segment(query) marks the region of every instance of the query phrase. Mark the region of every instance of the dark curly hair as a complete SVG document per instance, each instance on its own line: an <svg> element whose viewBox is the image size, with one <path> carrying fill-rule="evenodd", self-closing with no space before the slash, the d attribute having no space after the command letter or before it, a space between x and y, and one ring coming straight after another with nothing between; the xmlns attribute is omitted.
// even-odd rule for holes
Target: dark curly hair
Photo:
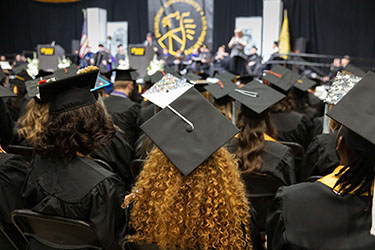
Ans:
<svg viewBox="0 0 375 250"><path fill-rule="evenodd" d="M270 118L268 111L258 114L252 111L242 104L238 119L237 125L240 130L238 141L238 148L236 154L239 159L239 162L243 173L248 173L253 172L258 170L262 167L263 161L261 157L261 154L265 146L265 142L264 135L266 133L272 137L276 136L275 130Z"/></svg>
<svg viewBox="0 0 375 250"><path fill-rule="evenodd" d="M72 157L78 152L86 156L99 146L99 144L103 139L109 141L113 137L115 130L112 120L105 115L105 111L100 103L95 103L90 105L75 109L67 112L63 112L55 115L50 115L43 126L45 128L33 142L35 151L40 154L55 156Z"/></svg>
<svg viewBox="0 0 375 250"><path fill-rule="evenodd" d="M295 105L292 94L290 91L286 94L286 98L285 98L272 106L271 108L271 112L276 113L287 113L295 109Z"/></svg>

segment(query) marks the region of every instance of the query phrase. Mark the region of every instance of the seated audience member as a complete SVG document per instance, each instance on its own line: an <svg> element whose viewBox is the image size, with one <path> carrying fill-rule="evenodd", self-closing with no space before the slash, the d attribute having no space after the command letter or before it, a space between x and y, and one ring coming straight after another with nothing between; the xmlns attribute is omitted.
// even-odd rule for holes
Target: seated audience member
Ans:
<svg viewBox="0 0 375 250"><path fill-rule="evenodd" d="M251 52L251 54L248 59L248 68L249 74L253 76L257 76L261 75L263 66L261 62L262 62L262 57L256 53L258 53L258 51L257 47L253 46Z"/></svg>
<svg viewBox="0 0 375 250"><path fill-rule="evenodd" d="M330 174L312 183L304 183L280 188L271 207L267 221L268 250L292 249L358 249L369 250L375 248L375 216L373 196L375 155L375 142L374 138L375 128L374 120L372 119L375 87L375 74L369 71L349 92L345 97L326 114L343 126L338 132L337 149L341 164Z"/></svg>
<svg viewBox="0 0 375 250"><path fill-rule="evenodd" d="M332 172L339 164L339 158L336 150L337 138L337 132L341 126L333 120L327 117L328 121L329 133L317 135L310 144L307 149L299 169L299 179L302 181L311 176L323 176ZM340 101L342 97L348 93L361 78L352 75L342 74L338 72L332 85L328 92L326 99L325 98L326 105L329 105L329 110Z"/></svg>
<svg viewBox="0 0 375 250"><path fill-rule="evenodd" d="M99 70L94 66L94 70L60 80L39 84L40 97L42 102L49 102L48 116L38 137L33 140L33 147L36 152L22 193L32 210L44 214L54 215L87 221L93 228L97 235L100 242L104 249L120 249L118 245L118 238L120 230L123 225L123 218L120 206L120 198L124 192L124 186L119 177L103 168L87 156L96 149L102 140L110 139L115 132L111 122L105 115L103 108L96 100L90 90L94 86ZM42 243L32 240L29 249L43 249Z"/></svg>
<svg viewBox="0 0 375 250"><path fill-rule="evenodd" d="M140 105L136 103L129 98L131 94L134 90L135 70L128 69L130 70L116 70L116 76L114 84L114 90L109 97L104 99L104 103L106 108L108 112L111 116L114 123L124 132L126 140L133 147L139 135L139 121Z"/></svg>
<svg viewBox="0 0 375 250"><path fill-rule="evenodd" d="M25 207L26 203L20 193L26 176L28 171L28 165L22 157L17 155L6 153L2 147L6 147L10 142L12 138L12 129L13 129L11 117L6 105L1 98L16 96L11 92L0 85L0 195L1 199L0 206L0 226L5 233L12 238L14 230L11 230L12 226L12 223L10 215L13 210ZM10 250L14 249L12 245L0 230L0 245L2 250Z"/></svg>
<svg viewBox="0 0 375 250"><path fill-rule="evenodd" d="M290 90L298 80L298 76L289 70L281 66L277 65L272 70L268 71L266 75L263 79L269 82L270 86L282 93L286 95L286 98L273 105L270 109L270 113L271 119L275 126L277 133L277 139L281 141L294 142L298 143L306 148L311 141L313 136L312 129L314 125L312 118L294 111L295 104L291 95Z"/></svg>
<svg viewBox="0 0 375 250"><path fill-rule="evenodd" d="M259 249L259 236L254 222L255 218L251 208L246 198L246 193L236 162L225 148L220 148L239 131L224 117L194 88L190 88L168 106L142 125L141 129L149 136L156 146L150 153L131 194L125 198L124 204L128 218L128 222L124 232L124 245L133 249L145 249L152 246L156 249Z"/></svg>

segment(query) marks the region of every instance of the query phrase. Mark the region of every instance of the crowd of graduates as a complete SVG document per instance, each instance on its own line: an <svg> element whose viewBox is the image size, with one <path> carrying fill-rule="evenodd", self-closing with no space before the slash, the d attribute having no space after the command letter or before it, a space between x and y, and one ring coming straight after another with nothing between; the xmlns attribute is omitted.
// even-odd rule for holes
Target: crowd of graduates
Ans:
<svg viewBox="0 0 375 250"><path fill-rule="evenodd" d="M15 210L33 211L41 215L85 221L90 225L103 249L204 249L375 249L375 210L372 203L375 160L375 127L373 107L375 88L375 73L364 74L348 62L325 82L310 79L301 76L284 65L275 65L269 70L264 69L256 79L247 74L241 76L225 67L208 70L202 67L204 57L194 58L195 53L205 54L205 47L190 54L191 67L168 67L168 57L164 68L141 78L135 69L102 70L100 66L91 65L81 68L74 65L51 72L40 71L37 76L30 76L24 63L15 64L11 70L0 70L0 249L14 249L20 234L26 236L27 249L62 249L41 236L24 233L26 229L11 220ZM324 98L316 97L319 87L327 92ZM89 243L79 246L69 246L73 249L90 249ZM234 37L229 46L241 42Z"/></svg>

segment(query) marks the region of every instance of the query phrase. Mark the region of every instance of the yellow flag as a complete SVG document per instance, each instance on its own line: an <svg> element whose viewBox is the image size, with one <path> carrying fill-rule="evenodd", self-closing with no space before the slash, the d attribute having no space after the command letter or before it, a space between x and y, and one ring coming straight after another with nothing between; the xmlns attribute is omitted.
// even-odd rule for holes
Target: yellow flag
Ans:
<svg viewBox="0 0 375 250"><path fill-rule="evenodd" d="M286 54L290 52L290 40L289 27L288 22L287 11L285 8L284 13L284 17L282 27L280 34L279 41L279 53L282 54ZM287 56L282 56L282 58L287 59Z"/></svg>

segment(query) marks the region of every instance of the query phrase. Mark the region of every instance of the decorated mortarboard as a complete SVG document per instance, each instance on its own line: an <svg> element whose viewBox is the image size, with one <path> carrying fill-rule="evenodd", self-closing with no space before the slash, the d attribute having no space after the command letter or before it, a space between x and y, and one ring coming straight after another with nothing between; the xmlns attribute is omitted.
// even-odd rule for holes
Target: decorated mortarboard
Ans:
<svg viewBox="0 0 375 250"><path fill-rule="evenodd" d="M135 69L130 68L125 70L117 69L115 70L116 74L115 81L135 81L137 78L139 74L137 73L136 69Z"/></svg>
<svg viewBox="0 0 375 250"><path fill-rule="evenodd" d="M99 70L93 70L86 73L76 75L54 81L46 82L48 81L42 82L44 81L39 82L39 87L40 98L42 102L50 102L49 109L50 114L57 114L65 112L89 105L95 103L96 99L90 90L94 88Z"/></svg>
<svg viewBox="0 0 375 250"><path fill-rule="evenodd" d="M3 97L14 97L16 96L13 92L6 88L0 85L0 98Z"/></svg>
<svg viewBox="0 0 375 250"><path fill-rule="evenodd" d="M141 128L144 132L153 142L180 171L184 176L188 175L192 172L223 145L239 132L237 128L233 125L211 104L194 88L190 88L165 108L143 124Z"/></svg>
<svg viewBox="0 0 375 250"><path fill-rule="evenodd" d="M315 86L316 84L316 82L305 77L299 77L294 85L294 87L304 92L305 92L309 89Z"/></svg>
<svg viewBox="0 0 375 250"><path fill-rule="evenodd" d="M108 78L104 75L98 75L96 81L95 85L93 89L91 89L92 92L98 90L102 88L105 88L111 85L112 84Z"/></svg>
<svg viewBox="0 0 375 250"><path fill-rule="evenodd" d="M352 89L355 85L357 83L361 80L361 78L354 75L343 74L343 73L338 72L333 83L328 91L325 101L326 103L335 105Z"/></svg>
<svg viewBox="0 0 375 250"><path fill-rule="evenodd" d="M236 89L229 94L230 97L239 102L258 114L259 114L266 110L270 107L284 98L286 96L266 85L262 84L255 80L254 80L240 88Z"/></svg>
<svg viewBox="0 0 375 250"><path fill-rule="evenodd" d="M348 129L374 144L375 144L375 111L374 106L375 98L374 100L375 86L375 75L373 72L369 72L327 113L327 115L341 124Z"/></svg>
<svg viewBox="0 0 375 250"><path fill-rule="evenodd" d="M147 99L151 102L162 108L164 108L189 89L194 86L190 84L183 80L178 78L168 73L158 82L153 85L153 86L141 95Z"/></svg>
<svg viewBox="0 0 375 250"><path fill-rule="evenodd" d="M238 88L229 78L221 77L217 77L217 82L213 84L211 84L205 87L206 90L217 100L222 98L228 96L228 94Z"/></svg>
<svg viewBox="0 0 375 250"><path fill-rule="evenodd" d="M279 65L275 65L271 70L267 71L267 72L263 79L266 80L276 87L281 90L285 93L289 91L297 81L299 79L299 75L284 67Z"/></svg>

